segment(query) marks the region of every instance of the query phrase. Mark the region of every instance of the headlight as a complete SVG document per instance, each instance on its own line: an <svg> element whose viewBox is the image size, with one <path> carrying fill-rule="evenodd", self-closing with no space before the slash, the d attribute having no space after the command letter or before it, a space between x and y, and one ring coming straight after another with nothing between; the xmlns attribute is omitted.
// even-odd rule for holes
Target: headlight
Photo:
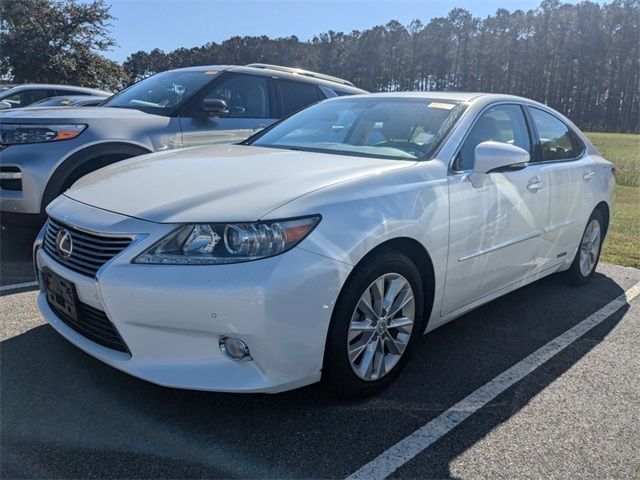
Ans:
<svg viewBox="0 0 640 480"><path fill-rule="evenodd" d="M154 264L225 264L250 261L277 255L291 249L306 237L314 228L320 220L319 216L298 219L268 222L221 224L192 224L183 226L170 234L133 260L133 263Z"/></svg>
<svg viewBox="0 0 640 480"><path fill-rule="evenodd" d="M86 129L87 125L79 124L0 124L0 143L4 145L22 144L48 142L75 138L79 135Z"/></svg>

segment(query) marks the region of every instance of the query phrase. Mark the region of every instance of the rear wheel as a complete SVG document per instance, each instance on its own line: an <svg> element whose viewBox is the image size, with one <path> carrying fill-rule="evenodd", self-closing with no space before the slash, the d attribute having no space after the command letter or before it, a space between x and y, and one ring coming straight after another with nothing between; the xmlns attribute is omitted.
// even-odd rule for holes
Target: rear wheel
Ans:
<svg viewBox="0 0 640 480"><path fill-rule="evenodd" d="M339 396L356 397L374 394L389 385L407 362L416 339L422 330L424 301L421 277L414 263L405 255L392 250L375 255L359 266L346 283L336 306L328 334L323 371L323 381Z"/></svg>
<svg viewBox="0 0 640 480"><path fill-rule="evenodd" d="M566 273L566 277L571 283L579 285L589 282L595 271L598 263L605 234L605 220L601 210L595 210L592 214L583 233L577 253L570 268Z"/></svg>

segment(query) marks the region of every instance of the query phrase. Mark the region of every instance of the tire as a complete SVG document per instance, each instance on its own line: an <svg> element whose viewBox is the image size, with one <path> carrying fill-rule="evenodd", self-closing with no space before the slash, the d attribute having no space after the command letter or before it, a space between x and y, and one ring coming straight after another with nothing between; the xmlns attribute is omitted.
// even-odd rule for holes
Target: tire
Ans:
<svg viewBox="0 0 640 480"><path fill-rule="evenodd" d="M606 232L606 221L601 210L595 210L592 214L588 221L580 241L576 255L569 270L565 271L565 278L570 284L577 285L582 285L590 281L595 272L599 261L600 255Z"/></svg>
<svg viewBox="0 0 640 480"><path fill-rule="evenodd" d="M332 316L326 343L322 378L325 385L336 395L345 398L355 398L369 396L386 388L398 375L408 360L417 338L423 332L424 316L424 290L420 274L414 263L405 254L392 250L385 250L376 253L358 265L343 287ZM369 299L376 297L372 293L379 292L382 287L387 297L387 303L374 301L360 303L366 292ZM413 324L407 324L412 315ZM408 299L412 294L413 300Z"/></svg>
<svg viewBox="0 0 640 480"><path fill-rule="evenodd" d="M122 160L140 155L151 153L149 149L127 143L117 142L93 145L73 154L55 169L44 190L41 203L41 214L46 214L46 207L50 202L69 188L79 178L100 168Z"/></svg>
<svg viewBox="0 0 640 480"><path fill-rule="evenodd" d="M113 154L95 158L85 163L70 173L62 182L59 189L47 192L47 196L43 199L42 206L43 214L48 204L71 187L74 183L84 176L106 166L110 165L117 162L131 158L131 155L123 154Z"/></svg>

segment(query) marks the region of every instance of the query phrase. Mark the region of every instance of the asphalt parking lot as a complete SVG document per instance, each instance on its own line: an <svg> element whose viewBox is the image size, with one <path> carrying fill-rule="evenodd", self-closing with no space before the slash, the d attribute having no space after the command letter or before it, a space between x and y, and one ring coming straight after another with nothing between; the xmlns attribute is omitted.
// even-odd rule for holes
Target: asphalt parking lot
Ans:
<svg viewBox="0 0 640 480"><path fill-rule="evenodd" d="M328 396L318 385L278 395L235 395L167 389L138 380L103 364L71 345L45 324L36 307L30 258L30 231L2 232L0 384L1 478L343 478L348 477L447 478L640 478L640 294L640 270L603 264L590 284L582 288L568 287L558 277L550 277L493 302L425 336L398 381L382 394L364 401L345 403Z"/></svg>

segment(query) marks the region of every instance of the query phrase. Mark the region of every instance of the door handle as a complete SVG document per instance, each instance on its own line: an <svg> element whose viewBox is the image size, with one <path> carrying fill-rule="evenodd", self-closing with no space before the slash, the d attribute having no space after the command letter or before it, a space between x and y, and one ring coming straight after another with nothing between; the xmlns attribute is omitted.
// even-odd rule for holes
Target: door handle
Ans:
<svg viewBox="0 0 640 480"><path fill-rule="evenodd" d="M590 172L588 172L583 175L583 180L587 181L588 182L595 177L596 173L592 171Z"/></svg>
<svg viewBox="0 0 640 480"><path fill-rule="evenodd" d="M544 182L540 180L536 177L529 182L527 186L527 189L532 192L537 192L543 188L544 186Z"/></svg>

